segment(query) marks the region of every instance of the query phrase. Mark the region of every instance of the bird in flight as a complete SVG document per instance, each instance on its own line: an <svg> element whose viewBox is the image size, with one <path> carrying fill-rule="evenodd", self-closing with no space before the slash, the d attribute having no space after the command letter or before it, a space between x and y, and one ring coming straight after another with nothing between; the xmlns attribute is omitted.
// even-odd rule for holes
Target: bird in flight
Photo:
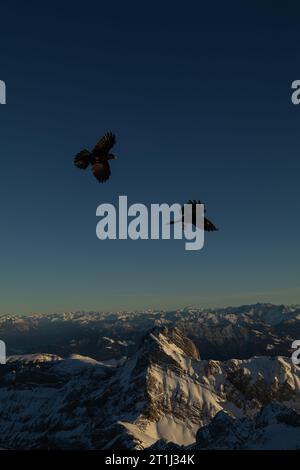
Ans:
<svg viewBox="0 0 300 470"><path fill-rule="evenodd" d="M106 182L109 178L111 173L110 168L109 161L118 158L110 152L116 141L115 136L112 132L107 132L98 142L94 148L91 152L85 149L81 151L75 156L74 161L75 166L79 168L85 170L90 164L92 167L92 171L97 180L102 183Z"/></svg>
<svg viewBox="0 0 300 470"><path fill-rule="evenodd" d="M200 200L196 201L197 200L189 200L187 204L191 205L192 212L192 216L191 220L192 225L196 226L196 213L197 205L202 204ZM210 220L205 217L204 218L204 226L203 224L204 231L208 231L209 232L213 231L217 231L218 229ZM183 227L185 222L184 217L184 206L182 206L182 215L181 219L174 221L169 222L172 224L179 222L182 222ZM206 209L204 209L204 214L206 211Z"/></svg>

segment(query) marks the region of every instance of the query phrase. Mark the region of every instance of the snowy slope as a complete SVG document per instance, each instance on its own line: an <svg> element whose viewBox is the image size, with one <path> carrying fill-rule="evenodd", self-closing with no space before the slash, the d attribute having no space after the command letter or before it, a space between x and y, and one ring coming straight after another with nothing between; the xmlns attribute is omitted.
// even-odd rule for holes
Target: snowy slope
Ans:
<svg viewBox="0 0 300 470"><path fill-rule="evenodd" d="M42 353L35 353L37 354L32 354L16 355L8 356L7 361L8 363L19 362L24 364L33 363L31 364L46 362L59 361L63 359L61 357L54 354Z"/></svg>

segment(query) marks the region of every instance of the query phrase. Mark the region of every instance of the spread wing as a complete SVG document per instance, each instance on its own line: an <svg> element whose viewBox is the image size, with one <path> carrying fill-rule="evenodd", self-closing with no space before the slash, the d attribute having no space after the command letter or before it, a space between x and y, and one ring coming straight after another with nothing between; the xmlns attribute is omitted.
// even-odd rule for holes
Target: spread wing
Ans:
<svg viewBox="0 0 300 470"><path fill-rule="evenodd" d="M193 210L196 210L196 205L199 204L197 205L203 204L203 202L199 200L189 200L187 204L191 204L193 206ZM204 207L204 212L205 214L206 210Z"/></svg>
<svg viewBox="0 0 300 470"><path fill-rule="evenodd" d="M111 132L107 132L99 141L96 145L93 150L94 155L98 156L99 157L103 155L107 155L116 142L115 135Z"/></svg>
<svg viewBox="0 0 300 470"><path fill-rule="evenodd" d="M193 213L195 213L197 204L199 204L197 205L204 204L199 200L190 200L186 203L193 206L192 207ZM182 213L184 213L184 206L182 206ZM206 209L204 207L204 213L206 213Z"/></svg>
<svg viewBox="0 0 300 470"><path fill-rule="evenodd" d="M204 230L207 231L216 231L218 230L214 224L209 220L205 217L204 220Z"/></svg>
<svg viewBox="0 0 300 470"><path fill-rule="evenodd" d="M77 154L74 159L74 162L75 166L81 169L86 169L89 164L91 163L91 158L90 160L91 155L89 151L87 150L83 150Z"/></svg>
<svg viewBox="0 0 300 470"><path fill-rule="evenodd" d="M111 173L109 163L106 161L101 161L103 162L98 162L93 164L93 173L95 177L96 177L98 181L103 183L109 179Z"/></svg>

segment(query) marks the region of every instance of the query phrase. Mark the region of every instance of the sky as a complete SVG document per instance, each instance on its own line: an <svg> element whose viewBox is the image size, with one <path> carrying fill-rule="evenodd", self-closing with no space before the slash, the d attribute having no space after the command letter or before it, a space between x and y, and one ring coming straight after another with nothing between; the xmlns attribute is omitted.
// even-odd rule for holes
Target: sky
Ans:
<svg viewBox="0 0 300 470"><path fill-rule="evenodd" d="M300 78L299 36L300 8L295 2L209 2L63 1L1 2L0 58L0 79L6 82L8 104L0 106L1 208L0 253L0 313L28 314L80 310L116 310L171 309L187 306L212 307L261 302L300 303L300 258L299 253L300 223L299 150L300 108L291 103L291 82ZM117 204L119 195L127 195L129 203L183 203L190 199L200 199L205 203L208 217L219 227L219 232L206 234L203 251L186 251L181 240L99 240L96 236L96 207L103 202ZM82 172L73 166L74 155L83 148L92 148L103 133L109 130L116 134L117 142L114 150L119 159L111 163L112 175L107 183L99 184L89 171Z"/></svg>

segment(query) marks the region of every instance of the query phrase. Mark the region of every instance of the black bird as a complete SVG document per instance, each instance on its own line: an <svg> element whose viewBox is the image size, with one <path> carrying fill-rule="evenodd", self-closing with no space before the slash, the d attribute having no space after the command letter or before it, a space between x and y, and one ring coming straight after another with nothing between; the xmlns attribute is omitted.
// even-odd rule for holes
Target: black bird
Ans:
<svg viewBox="0 0 300 470"><path fill-rule="evenodd" d="M202 204L200 200L196 201L197 200L189 200L187 204L191 205L192 207L192 225L196 226L196 212L197 204ZM205 217L204 218L204 230L207 231L217 231L218 229L210 220ZM184 206L182 206L182 218L176 221L172 221L169 223L173 224L177 222L182 222L183 226L185 222L184 219ZM205 214L206 213L206 209L204 209Z"/></svg>
<svg viewBox="0 0 300 470"><path fill-rule="evenodd" d="M112 132L107 132L99 141L91 152L85 149L79 152L76 156L74 161L75 166L81 169L86 169L91 163L93 173L97 180L102 183L108 180L111 174L110 167L108 160L116 159L117 157L109 152L114 145L116 141L115 136Z"/></svg>

